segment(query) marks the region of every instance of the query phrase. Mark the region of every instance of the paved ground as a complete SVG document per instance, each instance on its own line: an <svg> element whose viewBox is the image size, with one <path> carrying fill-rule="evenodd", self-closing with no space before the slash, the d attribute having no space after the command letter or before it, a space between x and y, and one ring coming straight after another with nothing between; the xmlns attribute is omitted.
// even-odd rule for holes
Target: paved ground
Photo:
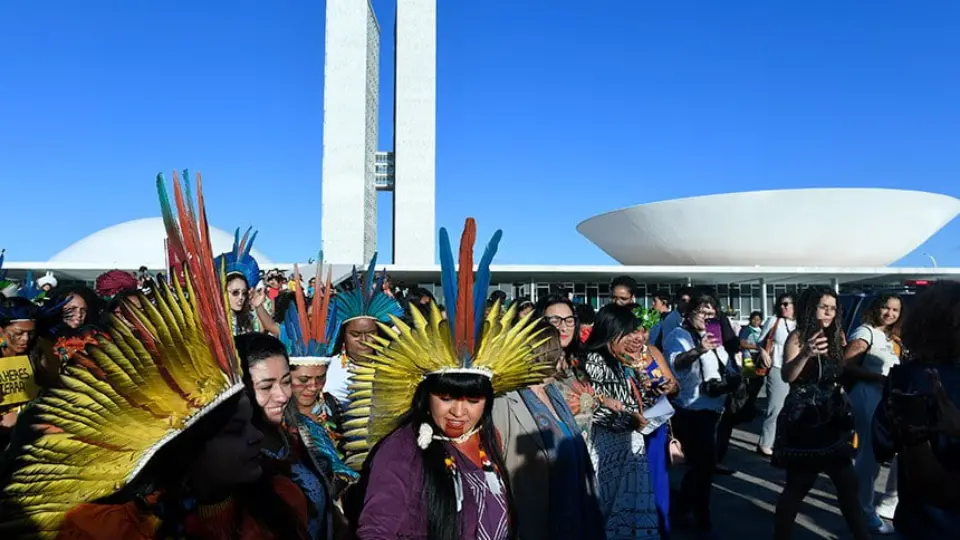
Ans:
<svg viewBox="0 0 960 540"><path fill-rule="evenodd" d="M784 471L771 466L768 461L754 453L758 439L759 421L734 431L729 452L723 464L737 471L733 476L715 476L712 506L716 530L724 540L733 539L741 540L766 539L771 538L773 527L773 516L777 498L784 484ZM845 539L851 538L839 511L832 482L822 474L815 487L804 501L793 536L794 540ZM693 535L679 532L673 537L677 540L693 540ZM881 472L882 481L886 480L887 468ZM891 538L877 535L876 539Z"/></svg>

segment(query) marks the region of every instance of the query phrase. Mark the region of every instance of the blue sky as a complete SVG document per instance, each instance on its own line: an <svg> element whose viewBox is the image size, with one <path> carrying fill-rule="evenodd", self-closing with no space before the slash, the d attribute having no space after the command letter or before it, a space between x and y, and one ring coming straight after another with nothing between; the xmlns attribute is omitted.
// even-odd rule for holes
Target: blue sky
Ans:
<svg viewBox="0 0 960 540"><path fill-rule="evenodd" d="M613 261L576 232L576 223L594 214L628 205L693 195L759 189L830 186L912 188L959 196L960 144L960 4L951 1L667 2L612 0L590 3L554 0L490 0L471 2L442 0L439 7L437 196L437 223L458 231L466 215L477 217L481 239L502 227L501 263L605 264ZM0 119L0 172L5 190L3 246L12 260L43 260L90 233L121 221L160 214L152 184L155 173L188 167L204 173L210 220L223 229L252 224L260 230L259 247L275 260L306 260L319 247L324 49L324 1L263 1L59 2L3 2L0 6ZM382 28L381 149L391 146L393 1L373 0ZM942 265L960 265L960 222L954 222L901 264L927 265L920 251L934 254ZM381 195L381 255L390 260L390 195ZM877 218L878 233L924 210L905 208Z"/></svg>

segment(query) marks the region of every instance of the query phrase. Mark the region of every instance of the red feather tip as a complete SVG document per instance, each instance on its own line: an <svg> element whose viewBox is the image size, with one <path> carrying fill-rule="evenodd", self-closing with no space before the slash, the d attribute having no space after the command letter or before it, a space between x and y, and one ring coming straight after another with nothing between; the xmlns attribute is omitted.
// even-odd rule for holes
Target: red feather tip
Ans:
<svg viewBox="0 0 960 540"><path fill-rule="evenodd" d="M473 250L476 239L476 225L473 218L467 218L461 238L459 253L458 284L458 296L456 306L455 337L455 346L462 356L472 356L475 351L473 288L474 281L473 264Z"/></svg>
<svg viewBox="0 0 960 540"><path fill-rule="evenodd" d="M202 329L211 339L207 343L210 351L230 381L235 382L241 379L237 368L235 347L230 324L227 315L219 269L215 268L203 195L201 175L196 174L196 188L197 200L196 213L186 197L179 178L174 172L174 191L179 224L178 241L183 246L186 256L182 262L185 269L189 269L189 275L193 290L193 295L189 300L197 308Z"/></svg>

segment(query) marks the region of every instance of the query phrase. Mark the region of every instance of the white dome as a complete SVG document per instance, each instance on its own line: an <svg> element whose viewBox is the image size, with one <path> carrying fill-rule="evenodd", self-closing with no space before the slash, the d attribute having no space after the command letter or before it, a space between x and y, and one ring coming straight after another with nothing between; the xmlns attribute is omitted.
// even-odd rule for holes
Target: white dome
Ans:
<svg viewBox="0 0 960 540"><path fill-rule="evenodd" d="M152 270L163 270L166 266L165 240L167 236L162 218L157 217L129 221L103 229L86 237L51 257L48 263L58 263L81 264L106 269L114 268L132 270L145 266ZM210 227L210 236L214 255L233 250L234 235L218 228ZM269 267L275 264L254 248L250 253L262 268Z"/></svg>
<svg viewBox="0 0 960 540"><path fill-rule="evenodd" d="M639 205L594 216L580 223L578 231L623 265L714 266L828 266L885 267L906 256L960 214L960 200L949 196L918 191L883 189L827 188L748 192L687 198Z"/></svg>

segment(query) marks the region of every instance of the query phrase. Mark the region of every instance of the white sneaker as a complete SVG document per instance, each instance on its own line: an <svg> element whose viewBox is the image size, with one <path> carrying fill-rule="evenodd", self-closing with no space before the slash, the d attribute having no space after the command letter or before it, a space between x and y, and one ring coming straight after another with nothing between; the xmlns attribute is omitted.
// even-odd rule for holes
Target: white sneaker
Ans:
<svg viewBox="0 0 960 540"><path fill-rule="evenodd" d="M877 515L884 519L893 520L898 502L898 498L889 498L887 499L883 499L876 507L876 511Z"/></svg>
<svg viewBox="0 0 960 540"><path fill-rule="evenodd" d="M890 524L881 519L878 515L874 514L872 517L868 518L868 526L871 533L883 535L890 535L895 532L895 528Z"/></svg>

